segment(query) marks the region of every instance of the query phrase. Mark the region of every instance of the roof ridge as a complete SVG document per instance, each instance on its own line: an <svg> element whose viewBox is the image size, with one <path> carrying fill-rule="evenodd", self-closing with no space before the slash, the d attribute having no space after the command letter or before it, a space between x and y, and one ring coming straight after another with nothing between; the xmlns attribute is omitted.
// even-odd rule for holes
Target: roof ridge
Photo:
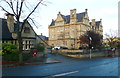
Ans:
<svg viewBox="0 0 120 78"><path fill-rule="evenodd" d="M82 12L80 13L75 13L77 14L81 14L86 12ZM61 15L66 16L71 16L69 15L65 15L61 14Z"/></svg>
<svg viewBox="0 0 120 78"><path fill-rule="evenodd" d="M84 13L86 12L82 12L80 13L75 13L78 14Z"/></svg>

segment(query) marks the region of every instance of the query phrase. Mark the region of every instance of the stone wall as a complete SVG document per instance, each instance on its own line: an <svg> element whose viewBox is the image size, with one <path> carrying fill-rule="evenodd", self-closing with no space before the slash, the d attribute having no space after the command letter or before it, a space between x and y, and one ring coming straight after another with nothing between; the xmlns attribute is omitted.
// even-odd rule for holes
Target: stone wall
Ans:
<svg viewBox="0 0 120 78"><path fill-rule="evenodd" d="M82 53L78 53L74 54L75 53L71 54L67 53L62 53L63 55L76 58L90 58L90 57L91 56L91 58L97 57L103 57L107 56L107 53L105 52L91 52L91 55L90 54L90 52L80 52Z"/></svg>
<svg viewBox="0 0 120 78"><path fill-rule="evenodd" d="M59 50L62 52L84 52L84 50Z"/></svg>
<svg viewBox="0 0 120 78"><path fill-rule="evenodd" d="M90 51L85 50L87 51L81 50L63 50L59 51L60 54L71 57L78 58L88 58L92 57L90 58L103 57L108 57L108 56L112 57L110 56L114 57L118 57L119 55L118 50L115 51L115 53L110 51L105 50L103 51L91 51L91 55L90 52Z"/></svg>

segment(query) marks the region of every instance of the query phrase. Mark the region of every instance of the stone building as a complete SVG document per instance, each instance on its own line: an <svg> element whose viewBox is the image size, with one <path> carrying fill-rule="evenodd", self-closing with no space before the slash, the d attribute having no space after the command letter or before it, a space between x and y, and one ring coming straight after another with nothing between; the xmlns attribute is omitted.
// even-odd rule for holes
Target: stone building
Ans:
<svg viewBox="0 0 120 78"><path fill-rule="evenodd" d="M72 9L71 11L70 9L70 15L64 15L59 12L57 15L57 18L54 20L53 18L52 21L48 28L49 30L49 45L52 46L64 46L70 48L79 48L80 46L80 44L77 44L79 37L83 34L88 30L93 30L101 34L103 34L102 20L100 18L100 21L96 21L95 19L91 19L93 20L90 22L87 9L85 9L85 12L77 13L76 12L77 10L76 9Z"/></svg>
<svg viewBox="0 0 120 78"><path fill-rule="evenodd" d="M1 18L0 19L0 27L2 30L2 32L0 32L1 37L0 38L2 41L2 43L9 43L16 44L17 46L18 43L17 38L17 34L16 30L17 32L17 27L14 19L14 15L10 14L7 14L7 19ZM28 21L27 21L24 26L24 27L22 31L22 38L23 46L23 50L30 50L31 48L35 48L34 47L37 43L41 44L41 43L45 45L47 48L48 44L37 35L32 27ZM23 22L20 22L21 25Z"/></svg>

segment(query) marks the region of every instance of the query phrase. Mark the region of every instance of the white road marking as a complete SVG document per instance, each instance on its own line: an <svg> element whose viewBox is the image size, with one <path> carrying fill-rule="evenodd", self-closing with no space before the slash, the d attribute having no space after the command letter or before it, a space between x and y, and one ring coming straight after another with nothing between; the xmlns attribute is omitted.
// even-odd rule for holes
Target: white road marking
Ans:
<svg viewBox="0 0 120 78"><path fill-rule="evenodd" d="M70 72L59 74L53 75L54 77L57 76L62 76L75 73L80 72L78 71L72 71L74 72Z"/></svg>

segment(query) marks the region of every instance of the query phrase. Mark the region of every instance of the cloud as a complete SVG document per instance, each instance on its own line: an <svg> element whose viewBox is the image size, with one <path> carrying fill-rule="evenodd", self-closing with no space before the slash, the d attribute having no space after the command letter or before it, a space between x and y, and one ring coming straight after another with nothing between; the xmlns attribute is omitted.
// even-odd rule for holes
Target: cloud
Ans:
<svg viewBox="0 0 120 78"><path fill-rule="evenodd" d="M115 17L116 18L118 14L118 9L116 8L106 8L101 10L101 15L109 18L109 17L113 17L111 18Z"/></svg>

